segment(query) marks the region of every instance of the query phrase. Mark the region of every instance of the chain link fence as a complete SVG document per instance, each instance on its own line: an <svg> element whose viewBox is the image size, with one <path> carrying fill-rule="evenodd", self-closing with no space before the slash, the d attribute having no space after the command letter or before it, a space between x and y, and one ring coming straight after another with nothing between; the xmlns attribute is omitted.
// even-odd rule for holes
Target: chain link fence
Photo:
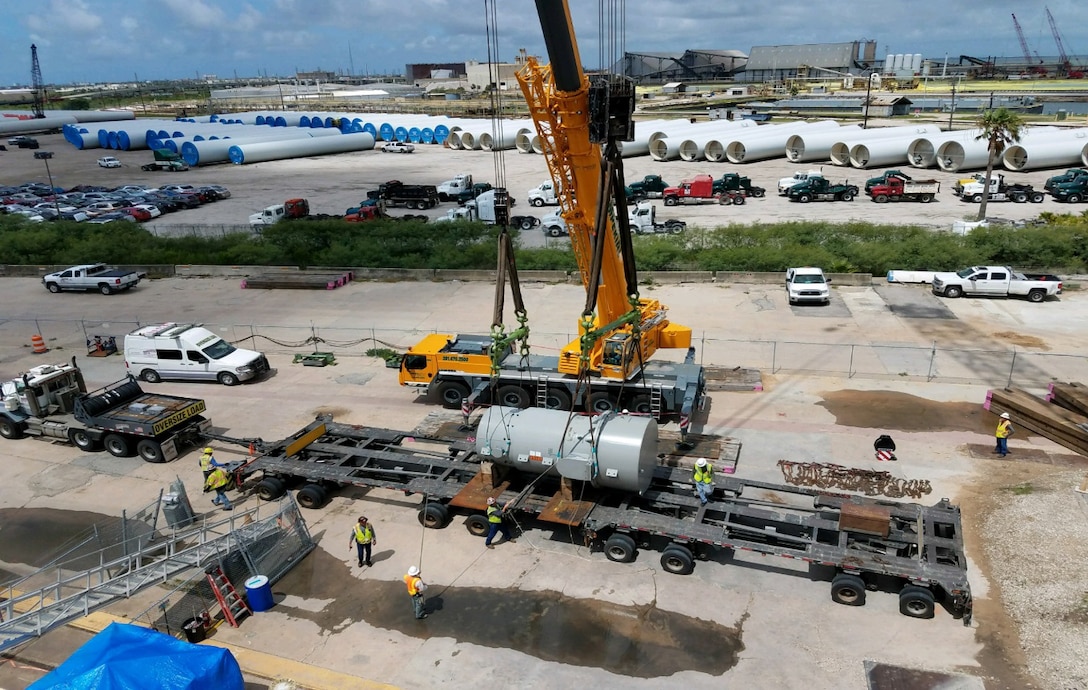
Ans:
<svg viewBox="0 0 1088 690"><path fill-rule="evenodd" d="M1018 349L947 349L936 346L859 343L826 343L789 340L758 340L722 338L704 332L694 337L699 364L756 369L771 374L817 374L856 378L880 379L895 378L952 383L980 383L990 386L1039 387L1054 381L1076 381L1083 378L1085 356L1079 354L1025 351ZM338 357L367 356L369 349L388 349L402 352L434 330L287 326L266 324L204 323L207 327L238 346L276 354L302 354L314 352L332 352ZM148 322L87 320L11 319L0 322L0 362L10 358L2 352L30 352L32 335L41 333L47 346L61 358L84 354L95 336L114 336L120 348L125 334ZM577 334L535 331L531 335L533 353L554 356Z"/></svg>

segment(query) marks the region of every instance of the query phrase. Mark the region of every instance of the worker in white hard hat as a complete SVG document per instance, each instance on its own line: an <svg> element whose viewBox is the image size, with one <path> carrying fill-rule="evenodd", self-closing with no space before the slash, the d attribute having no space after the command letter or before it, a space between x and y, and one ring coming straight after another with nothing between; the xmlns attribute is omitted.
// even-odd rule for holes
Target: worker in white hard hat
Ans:
<svg viewBox="0 0 1088 690"><path fill-rule="evenodd" d="M201 471L206 480L214 469L223 466L217 462L213 455L213 450L210 446L204 448L199 461Z"/></svg>
<svg viewBox="0 0 1088 690"><path fill-rule="evenodd" d="M420 577L421 573L420 568L416 566L411 566L404 578L405 583L412 602L414 614L416 619L423 619L427 617L425 606L425 597L423 593L428 587Z"/></svg>
<svg viewBox="0 0 1088 690"><path fill-rule="evenodd" d="M995 433L996 445L994 452L992 453L999 454L1004 458L1009 452L1007 443L1009 438L1015 431L1011 423L1009 413L1006 412L1001 414Z"/></svg>
<svg viewBox="0 0 1088 690"><path fill-rule="evenodd" d="M693 475L693 482L695 486L696 493L702 505L706 505L714 490L713 477L713 468L706 458L698 458L695 464Z"/></svg>
<svg viewBox="0 0 1088 690"><path fill-rule="evenodd" d="M488 497L486 502L487 504L487 518L489 525L489 531L485 542L485 546L490 549L494 548L492 542L497 533L501 532L505 541L516 542L516 539L512 538L509 528L505 525L505 507L501 508L497 505L495 497Z"/></svg>

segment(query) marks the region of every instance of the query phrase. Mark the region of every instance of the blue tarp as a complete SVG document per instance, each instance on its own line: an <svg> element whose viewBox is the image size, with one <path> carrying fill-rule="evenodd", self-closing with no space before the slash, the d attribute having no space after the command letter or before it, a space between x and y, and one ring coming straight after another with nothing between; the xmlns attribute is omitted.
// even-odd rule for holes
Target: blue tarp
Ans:
<svg viewBox="0 0 1088 690"><path fill-rule="evenodd" d="M108 627L85 644L60 666L30 686L28 690L157 690L244 690L244 681L237 662L228 650L208 645L193 644L137 625L112 623Z"/></svg>

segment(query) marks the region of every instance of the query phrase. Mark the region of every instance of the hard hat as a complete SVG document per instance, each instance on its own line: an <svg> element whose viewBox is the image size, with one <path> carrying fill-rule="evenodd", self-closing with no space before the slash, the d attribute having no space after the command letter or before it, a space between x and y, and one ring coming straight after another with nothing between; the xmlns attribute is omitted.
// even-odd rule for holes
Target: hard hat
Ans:
<svg viewBox="0 0 1088 690"><path fill-rule="evenodd" d="M494 505L496 500L492 497L488 497L486 501L487 505Z"/></svg>
<svg viewBox="0 0 1088 690"><path fill-rule="evenodd" d="M206 454L211 454L213 453L213 449L210 447L205 447L203 451Z"/></svg>
<svg viewBox="0 0 1088 690"><path fill-rule="evenodd" d="M699 458L696 462L696 466L701 467L705 467L707 464L707 460L704 458Z"/></svg>
<svg viewBox="0 0 1088 690"><path fill-rule="evenodd" d="M415 566L411 566L408 570L408 575L411 576L417 576L421 573L419 568Z"/></svg>
<svg viewBox="0 0 1088 690"><path fill-rule="evenodd" d="M368 519L364 516L362 516L358 518L359 523L360 522L366 522L367 520Z"/></svg>
<svg viewBox="0 0 1088 690"><path fill-rule="evenodd" d="M1010 417L1009 413L1005 412L1007 413L1003 413L999 416L1003 419L1010 419Z"/></svg>

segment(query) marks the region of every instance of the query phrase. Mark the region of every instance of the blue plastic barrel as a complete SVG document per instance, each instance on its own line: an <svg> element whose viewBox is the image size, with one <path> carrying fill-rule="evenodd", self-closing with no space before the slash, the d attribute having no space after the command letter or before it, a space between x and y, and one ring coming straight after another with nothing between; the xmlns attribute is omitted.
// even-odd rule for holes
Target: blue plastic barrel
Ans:
<svg viewBox="0 0 1088 690"><path fill-rule="evenodd" d="M257 575L245 581L245 586L247 595L247 599L251 609L255 612L261 612L269 610L274 604L270 581L266 576Z"/></svg>

